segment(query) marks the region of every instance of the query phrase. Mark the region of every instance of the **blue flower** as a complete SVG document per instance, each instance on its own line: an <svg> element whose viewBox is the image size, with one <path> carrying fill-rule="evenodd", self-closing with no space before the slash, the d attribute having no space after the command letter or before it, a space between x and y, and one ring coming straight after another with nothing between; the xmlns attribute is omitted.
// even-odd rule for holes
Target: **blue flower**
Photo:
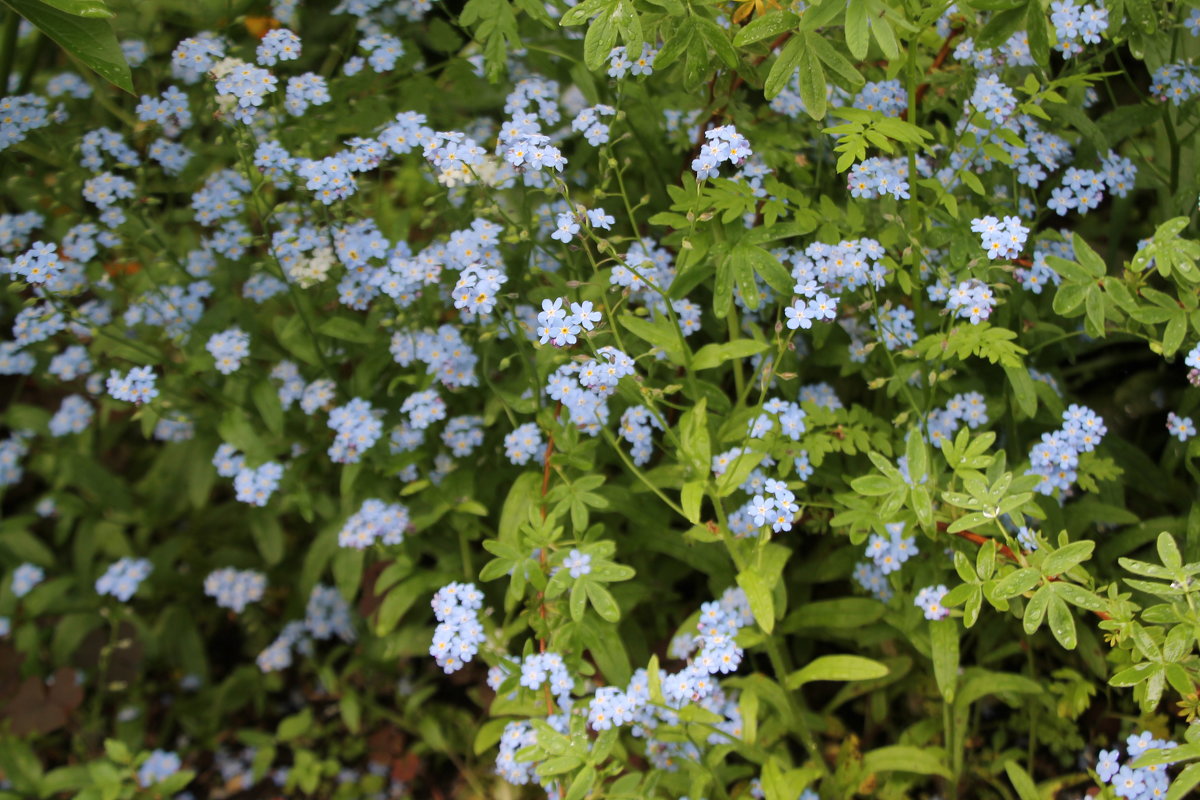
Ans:
<svg viewBox="0 0 1200 800"><path fill-rule="evenodd" d="M287 61L299 59L301 51L301 41L299 36L287 28L277 28L266 33L261 40L256 51L256 59L262 66L273 66L279 61Z"/></svg>
<svg viewBox="0 0 1200 800"><path fill-rule="evenodd" d="M204 582L205 595L216 598L218 606L232 610L236 613L241 613L247 604L262 599L266 585L266 578L264 574L251 570L238 570L231 568L222 568L209 573Z"/></svg>
<svg viewBox="0 0 1200 800"><path fill-rule="evenodd" d="M138 781L141 786L146 787L165 780L180 770L181 760L177 754L159 749L155 749L141 766L138 771Z"/></svg>
<svg viewBox="0 0 1200 800"><path fill-rule="evenodd" d="M564 243L570 242L580 230L580 225L575 220L574 215L568 212L559 213L556 222L556 230L551 234L551 238Z"/></svg>
<svg viewBox="0 0 1200 800"><path fill-rule="evenodd" d="M1196 429L1191 417L1180 417L1173 412L1168 412L1167 428L1170 435L1176 436L1181 442L1185 442L1196 434Z"/></svg>
<svg viewBox="0 0 1200 800"><path fill-rule="evenodd" d="M14 570L12 577L11 591L15 597L20 598L26 595L35 587L44 580L45 574L44 569L31 563L23 563Z"/></svg>
<svg viewBox="0 0 1200 800"><path fill-rule="evenodd" d="M927 620L940 620L949 616L950 610L942 605L942 600L948 592L948 588L944 585L938 585L923 588L919 590L914 602L916 606L922 609Z"/></svg>
<svg viewBox="0 0 1200 800"><path fill-rule="evenodd" d="M111 595L123 602L127 602L136 592L142 581L153 571L148 559L140 558L124 557L108 567L105 573L95 582L95 590L102 595Z"/></svg>
<svg viewBox="0 0 1200 800"><path fill-rule="evenodd" d="M562 563L562 567L568 569L569 573L572 578L578 578L591 572L591 556L577 549L573 549L564 559Z"/></svg>

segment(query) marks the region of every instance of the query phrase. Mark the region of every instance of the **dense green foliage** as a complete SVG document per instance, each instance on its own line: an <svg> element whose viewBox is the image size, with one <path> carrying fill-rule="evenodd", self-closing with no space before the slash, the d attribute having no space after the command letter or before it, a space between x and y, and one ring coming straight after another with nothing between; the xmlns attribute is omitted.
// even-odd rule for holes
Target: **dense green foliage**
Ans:
<svg viewBox="0 0 1200 800"><path fill-rule="evenodd" d="M735 2L652 0L248 2L0 0L0 277L0 511L0 798L290 797L881 798L1185 797L1200 781L1200 514L1194 417L1200 398L1200 246L1197 238L1200 5L1149 0L1035 0Z"/></svg>

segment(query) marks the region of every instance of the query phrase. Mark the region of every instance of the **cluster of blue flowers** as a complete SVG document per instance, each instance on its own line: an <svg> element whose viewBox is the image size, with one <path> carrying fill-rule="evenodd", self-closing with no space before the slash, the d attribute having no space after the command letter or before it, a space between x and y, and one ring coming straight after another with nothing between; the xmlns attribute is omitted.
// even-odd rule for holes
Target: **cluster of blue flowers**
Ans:
<svg viewBox="0 0 1200 800"><path fill-rule="evenodd" d="M28 251L13 259L8 269L11 274L23 278L31 284L42 284L49 280L61 270L62 266L59 260L56 244L38 241L33 244Z"/></svg>
<svg viewBox="0 0 1200 800"><path fill-rule="evenodd" d="M313 640L325 641L336 636L344 642L353 642L356 637L348 604L336 588L319 584L311 590L306 607L305 620L288 622L277 638L258 655L257 664L262 672L279 671L292 665L293 650L307 656L313 654Z"/></svg>
<svg viewBox="0 0 1200 800"><path fill-rule="evenodd" d="M136 592L142 582L153 571L149 560L143 558L123 557L108 567L106 571L95 583L95 590L102 595L110 595L123 602L127 602Z"/></svg>
<svg viewBox="0 0 1200 800"><path fill-rule="evenodd" d="M273 66L279 61L297 60L301 53L301 41L299 36L287 28L278 28L269 31L262 37L256 51L256 59L262 66Z"/></svg>
<svg viewBox="0 0 1200 800"><path fill-rule="evenodd" d="M597 435L610 414L605 399L614 393L620 379L634 374L634 362L626 353L609 346L597 349L597 357L583 363L569 362L559 367L549 378L545 391L550 398L559 401L567 412L571 422L590 435Z"/></svg>
<svg viewBox="0 0 1200 800"><path fill-rule="evenodd" d="M753 154L748 140L741 136L731 124L707 130L704 134L706 141L702 146L699 155L692 161L692 168L696 173L698 180L717 176L720 164L727 162L735 166L740 166Z"/></svg>
<svg viewBox="0 0 1200 800"><path fill-rule="evenodd" d="M253 121L258 108L262 105L267 95L275 91L278 85L278 78L268 70L246 63L241 63L237 66L227 65L223 62L221 67L222 73L216 82L215 88L219 98L232 113L233 118L239 122L248 124Z"/></svg>
<svg viewBox="0 0 1200 800"><path fill-rule="evenodd" d="M0 152L25 140L29 132L46 127L55 121L48 110L49 103L46 98L33 94L0 97Z"/></svg>
<svg viewBox="0 0 1200 800"><path fill-rule="evenodd" d="M506 457L515 465L524 465L534 458L539 457L545 446L540 430L535 422L529 422L520 425L506 436L504 441Z"/></svg>
<svg viewBox="0 0 1200 800"><path fill-rule="evenodd" d="M466 404L483 377L472 345L498 337L539 342L536 366L569 422L593 437L608 423L621 378L635 376L635 358L613 347L599 347L591 358L552 350L592 341L603 315L624 303L655 322L673 316L687 336L702 330L702 305L662 294L676 281L673 250L639 236L612 262L608 299L574 302L556 294L575 291L572 259L618 221L602 208L566 197L589 192L581 172L565 170L567 142L604 148L627 121L623 111L509 63L518 80L505 102L503 124L482 117L459 131L436 131L423 114L403 110L381 127L321 152L290 134L288 119L334 100L324 77L311 72L286 79L286 100L274 94L283 80L265 68L300 57L301 40L290 28L264 34L251 64L235 58L231 42L207 32L178 43L171 70L181 87L205 81L209 103L196 117L208 123L214 88L229 142L247 139L261 180L200 162L177 138L194 125L192 96L175 85L141 97L136 116L154 133L129 139L108 128L89 130L80 141L85 199L102 212L96 221L28 241L47 221L37 213L0 216L0 249L12 257L0 269L32 286L36 300L88 291L89 299L64 313L56 303L29 303L17 316L12 342L0 342L0 374L32 374L50 356L49 373L64 381L85 380L98 396L102 379L83 344L53 354L29 347L65 331L88 340L114 316L104 297L132 297L116 325L199 350L188 336L218 289L260 303L336 281L336 302L392 329L390 355L405 372L400 408L371 396L349 398L332 377L304 377L318 359L268 365L283 409L328 413L331 461L357 464L388 430L395 477L435 483L484 444L486 419ZM1020 30L992 49L964 40L956 56L979 73L956 134L971 133L981 145L973 150L931 151L915 160L874 157L853 166L847 185L852 197L905 199L924 178L955 188L958 172L982 175L1001 162L1012 169L1016 186L1036 190L1056 169L1065 168L1045 207L1058 214L1095 209L1108 193L1124 198L1136 180L1133 162L1110 151L1096 170L1071 166L1071 146L1019 109L1018 90L999 70L1033 64L1026 32ZM755 278L734 287L739 322L757 338L779 317L789 331L810 331L818 321L835 321L850 338L850 362L862 363L877 343L897 351L919 337L914 310L885 297L867 306L855 290L884 288L894 265L879 241L865 238L771 250L795 280L791 297ZM651 708L645 670L624 687L601 686L588 701L587 721L594 731L627 725L646 742L650 763L669 769L698 754L697 743L650 735L686 702L697 702L723 719L718 729L739 737L741 722L735 697L722 691L715 677L735 669L743 656L733 637L751 620L744 596L737 591L703 607L698 634L672 650L689 666L660 678L671 709ZM451 208L473 207L472 183L497 203L481 213L507 216L506 198L492 192L521 184L563 196L532 209L533 225L507 233L490 219L413 244L388 239L394 221L354 220L352 208L325 208L357 193L364 174L413 153L415 166ZM116 231L129 213L151 233L143 203L120 203L152 192L155 164L169 177L205 170L190 205L200 240L193 250L161 254L186 272L183 283L150 287L149 276L125 284L119 264L103 272L91 261L123 241ZM747 495L729 522L738 537L792 530L801 506L786 480L789 459L800 481L815 473L805 450L762 457L739 488ZM393 70L406 48L382 26L399 17L421 20L432 4L425 0L345 0L337 10L356 16L359 53L345 62L344 73ZM708 130L692 168L701 180L716 177L725 162L741 169L732 180L755 198L794 212L795 202L771 196L777 153L755 158L745 137L730 125ZM802 442L815 410L843 407L829 385L804 386L797 402L775 398L733 426L764 450ZM452 583L433 599L439 626L431 652L448 673L472 658L483 638L476 587ZM354 636L347 602L333 588L316 587L304 622L292 622L258 658L262 670L284 668L315 639ZM371 498L343 523L337 542L351 548L400 544L410 521L407 507ZM1021 215L973 220L991 261L1019 259L1031 231L1020 220L1040 218L1030 191L1017 198L997 190L997 198ZM565 653L539 653L517 662L524 689L550 688L561 709L547 723L563 731L580 677L567 668ZM997 304L993 284L940 269L928 293L958 318L980 324ZM278 487L285 467L273 461L252 469L230 444L221 444L213 462L243 502L264 506ZM901 522L872 537L858 579L882 597L890 592L888 576L917 551ZM1107 11L1067 1L1052 6L1059 50L1068 58L1100 39ZM0 150L64 116L42 96L0 99ZM535 287L511 314L505 298L507 247L531 238L529 269L554 272L555 298ZM831 101L895 118L905 115L910 99L899 80L870 81L855 95L828 86ZM930 442L989 422L982 394L958 394L923 423ZM265 575L224 567L209 574L204 591L238 613L264 593ZM638 466L649 464L662 418L653 406L627 405L617 428ZM535 780L536 765L514 757L538 737L520 720L506 727L497 769L516 784ZM170 402L143 413L160 441L185 441L197 425L174 407L179 387L168 372L162 380ZM1033 294L1059 279L1047 256L1071 257L1069 242L1047 241L1011 273ZM540 461L547 448L538 423L513 421L503 447L512 464ZM229 376L249 355L249 334L230 327L206 340L218 372ZM1068 448L1084 453L1104 434L1102 420L1072 417L1054 438L1058 469ZM155 372L141 366L106 382L112 398L142 404L158 397ZM86 430L95 412L85 394L70 393L48 425L55 437ZM1200 91L1193 67L1168 63L1156 75L1153 91L1178 103ZM648 42L639 56L614 47L607 64L612 78L651 75L656 52ZM30 437L18 432L0 444L0 485L18 480ZM550 562L576 580L592 573L592 558L586 545ZM91 87L68 72L45 86L49 97L87 99ZM703 114L667 111L669 132L696 140ZM945 586L926 586L915 601L929 619L943 618ZM772 105L790 115L803 112L795 77ZM766 387L785 358L759 355L751 363ZM713 473L724 474L748 449L737 446L713 457ZM1192 420L1170 413L1167 429L1182 441L1196 432ZM242 217L248 206L268 197L279 202L262 221ZM298 2L278 0L271 13L294 28ZM139 583L119 573L109 592L128 600ZM414 463L426 442L442 450L427 473ZM249 255L258 270L247 278L227 267ZM962 24L950 10L937 23L944 38ZM815 346L800 334L788 339L799 358ZM302 469L304 446L296 444L287 469ZM300 185L313 194L290 199L273 194ZM1200 345L1187 359L1200 384ZM294 429L323 430L320 421L296 419ZM1036 535L1022 527L1022 546L1036 548ZM1036 469L1049 468L1051 456L1030 455ZM124 43L132 58L145 57L146 47ZM347 351L328 347L316 354L340 359ZM368 86L367 75L332 88ZM256 338L257 359L272 347ZM811 446L818 466L828 448ZM257 265L274 257L272 275ZM231 392L248 379L226 381Z"/></svg>
<svg viewBox="0 0 1200 800"><path fill-rule="evenodd" d="M1048 264L1047 257L1052 255L1067 260L1074 260L1074 249L1068 232L1063 232L1065 238L1061 241L1043 240L1034 251L1031 267L1017 267L1014 271L1014 275L1025 289L1040 295L1045 287L1051 284L1057 287L1061 282L1061 276Z"/></svg>
<svg viewBox="0 0 1200 800"><path fill-rule="evenodd" d="M1164 101L1169 101L1176 105L1180 105L1190 100L1200 94L1200 76L1193 65L1183 62L1163 64L1153 74L1153 80L1150 88L1152 92Z"/></svg>
<svg viewBox="0 0 1200 800"><path fill-rule="evenodd" d="M1057 39L1056 48L1066 59L1083 52L1083 44L1099 44L1101 35L1108 27L1108 9L1089 4L1078 6L1071 0L1055 0L1051 5L1050 21L1054 25Z"/></svg>
<svg viewBox="0 0 1200 800"><path fill-rule="evenodd" d="M613 116L616 112L614 107L601 104L582 109L572 121L572 131L583 133L586 140L590 145L597 146L608 142L610 138L610 126L602 121L603 117Z"/></svg>
<svg viewBox="0 0 1200 800"><path fill-rule="evenodd" d="M261 507L266 505L278 486L283 474L283 466L276 462L271 461L262 464L255 468L242 465L234 476L234 487L238 501Z"/></svg>
<svg viewBox="0 0 1200 800"><path fill-rule="evenodd" d="M631 445L631 455L635 464L639 466L643 466L648 463L653 451L653 445L652 434L654 429L662 430L662 424L647 406L631 406L622 413L619 431L621 437Z"/></svg>
<svg viewBox="0 0 1200 800"><path fill-rule="evenodd" d="M500 740L495 765L496 773L508 783L519 786L528 784L534 779L536 763L531 761L518 761L515 756L521 749L536 744L538 739L537 732L528 720L512 720L506 724ZM557 719L566 716L561 714L548 717L546 721L561 732L565 732L566 728L564 722Z"/></svg>
<svg viewBox="0 0 1200 800"><path fill-rule="evenodd" d="M959 318L969 320L971 324L977 324L988 319L996 303L996 298L989 285L980 280L972 278L961 282L955 288L950 291L946 300L946 308Z"/></svg>
<svg viewBox="0 0 1200 800"><path fill-rule="evenodd" d="M972 219L971 230L980 234L981 244L990 259L1014 259L1018 258L1029 234L1029 229L1022 224L1020 218L1013 216L1006 216L1002 220L992 216Z"/></svg>
<svg viewBox="0 0 1200 800"><path fill-rule="evenodd" d="M34 564L26 562L18 566L12 574L11 591L15 597L20 598L24 596L45 579L45 570Z"/></svg>
<svg viewBox="0 0 1200 800"><path fill-rule="evenodd" d="M940 585L923 587L919 590L914 600L914 604L923 611L926 619L934 621L946 618L950 615L950 610L941 604L949 589L944 585Z"/></svg>
<svg viewBox="0 0 1200 800"><path fill-rule="evenodd" d="M918 553L915 537L907 537L903 536L906 525L903 521L884 525L887 535L872 534L868 541L866 552L871 561L857 563L854 573L855 580L866 590L885 602L891 599L894 593L887 577L899 569L909 559Z"/></svg>
<svg viewBox="0 0 1200 800"><path fill-rule="evenodd" d="M431 602L438 623L429 652L447 675L460 669L473 658L485 637L478 615L483 603L483 596L473 584L451 583L438 590Z"/></svg>
<svg viewBox="0 0 1200 800"><path fill-rule="evenodd" d="M972 430L978 429L989 422L985 398L981 393L973 391L953 395L942 408L931 411L927 419L925 434L928 441L935 446L940 447L942 441L952 438L957 432L961 423L965 423Z"/></svg>
<svg viewBox="0 0 1200 800"><path fill-rule="evenodd" d="M888 194L896 199L909 199L908 164L907 159L872 157L854 165L847 177L847 187L852 197L864 199L874 199Z"/></svg>
<svg viewBox="0 0 1200 800"><path fill-rule="evenodd" d="M247 604L262 599L266 586L266 577L263 573L252 570L238 570L230 567L215 570L209 573L204 582L205 595L215 598L218 606L230 609L237 613L241 613Z"/></svg>
<svg viewBox="0 0 1200 800"><path fill-rule="evenodd" d="M181 767L181 759L176 753L159 749L154 749L138 769L138 783L143 787L149 787L170 777L179 771Z"/></svg>
<svg viewBox="0 0 1200 800"><path fill-rule="evenodd" d="M49 429L52 436L59 437L75 433L82 433L91 423L94 412L92 406L83 396L76 394L64 396L59 409L50 420Z"/></svg>
<svg viewBox="0 0 1200 800"><path fill-rule="evenodd" d="M331 460L336 463L355 463L361 460L362 454L376 443L382 434L383 426L381 419L382 413L374 408L368 401L360 398L353 398L347 404L332 409L329 414L328 425L337 435L327 451Z"/></svg>
<svg viewBox="0 0 1200 800"><path fill-rule="evenodd" d="M1119 749L1100 750L1096 768L1096 772L1100 780L1111 785L1116 796L1128 800L1153 800L1167 796L1171 782L1166 770L1170 763L1137 768L1127 764L1121 765ZM1149 750L1171 750L1179 746L1174 742L1155 738L1148 730L1137 734L1131 734L1126 740L1126 755L1131 762Z"/></svg>
<svg viewBox="0 0 1200 800"><path fill-rule="evenodd" d="M1058 430L1043 434L1040 442L1032 447L1029 456L1031 465L1025 474L1035 474L1041 476L1041 481L1036 488L1041 494L1050 495L1057 489L1064 493L1070 490L1078 475L1077 470L1080 455L1094 450L1108 431L1102 418L1089 408L1072 403L1063 414L1064 425Z"/></svg>
<svg viewBox="0 0 1200 800"><path fill-rule="evenodd" d="M644 41L641 55L636 58L632 58L624 46L614 47L610 52L608 73L609 77L618 79L624 78L627 73L636 76L647 76L653 73L653 65L657 51L648 43Z"/></svg>
<svg viewBox="0 0 1200 800"><path fill-rule="evenodd" d="M215 360L217 370L223 374L228 375L238 370L241 366L241 360L249 355L250 336L239 328L235 327L212 335L207 343L206 348Z"/></svg>
<svg viewBox="0 0 1200 800"><path fill-rule="evenodd" d="M365 549L378 541L384 545L393 545L401 543L410 520L408 508L395 502L390 504L378 499L368 499L362 503L361 508L347 519L339 534L338 541L340 546L358 549Z"/></svg>
<svg viewBox="0 0 1200 800"><path fill-rule="evenodd" d="M870 111L878 111L888 117L899 117L907 110L908 102L907 94L900 80L896 79L878 81L867 81L854 98L852 107Z"/></svg>

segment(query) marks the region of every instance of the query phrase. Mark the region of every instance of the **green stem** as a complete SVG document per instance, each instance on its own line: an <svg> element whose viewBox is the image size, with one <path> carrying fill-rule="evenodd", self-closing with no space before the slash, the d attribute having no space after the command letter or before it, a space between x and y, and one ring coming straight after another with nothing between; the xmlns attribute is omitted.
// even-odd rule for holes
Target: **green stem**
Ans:
<svg viewBox="0 0 1200 800"><path fill-rule="evenodd" d="M10 77L15 57L19 29L20 17L15 10L10 9L6 15L3 28L0 32L0 95L7 95Z"/></svg>
<svg viewBox="0 0 1200 800"><path fill-rule="evenodd" d="M645 475L632 461L626 453L622 450L610 431L606 428L601 428L601 432L605 439L622 460L626 467L664 503L687 521L687 516L681 507L664 494L662 490L649 481Z"/></svg>
<svg viewBox="0 0 1200 800"><path fill-rule="evenodd" d="M336 379L321 347L308 313L294 284L279 261L275 249L269 222L269 215L264 209L261 196L256 192L252 192L256 210L267 239L267 247L280 278L287 287L290 299L302 321L321 366L327 377L337 383ZM239 126L236 133L236 146L248 180L254 182L255 172L243 144L243 126Z"/></svg>
<svg viewBox="0 0 1200 800"><path fill-rule="evenodd" d="M801 740L810 757L825 776L829 774L828 768L821 754L814 735L803 715L809 711L802 698L795 692L787 692L789 710L794 722L794 730ZM720 498L715 491L709 491L709 497L716 511L722 539L739 573L746 569L746 561L730 532L727 516ZM768 635L765 639L765 647L777 680L781 684L791 672L790 660L780 648L777 637Z"/></svg>
<svg viewBox="0 0 1200 800"><path fill-rule="evenodd" d="M1169 201L1173 201L1179 185L1180 161L1180 146L1171 112L1169 103L1163 103L1163 114L1165 125L1165 130L1170 150L1171 159L1169 185L1170 195Z"/></svg>

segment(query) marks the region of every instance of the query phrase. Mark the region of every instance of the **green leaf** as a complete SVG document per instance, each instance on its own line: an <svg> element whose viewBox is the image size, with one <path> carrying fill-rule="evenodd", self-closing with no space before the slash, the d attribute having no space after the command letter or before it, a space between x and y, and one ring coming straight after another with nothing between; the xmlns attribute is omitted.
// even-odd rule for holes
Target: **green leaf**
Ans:
<svg viewBox="0 0 1200 800"><path fill-rule="evenodd" d="M727 496L738 490L750 474L762 461L764 454L758 451L750 450L737 456L716 479L718 490L718 496L723 497Z"/></svg>
<svg viewBox="0 0 1200 800"><path fill-rule="evenodd" d="M307 733L313 725L313 712L311 708L306 708L300 712L284 718L279 725L277 731L277 738L281 741L288 741L296 739Z"/></svg>
<svg viewBox="0 0 1200 800"><path fill-rule="evenodd" d="M810 32L805 34L806 40L813 49L818 59L848 87L855 90L861 87L866 81L851 62L847 59L822 36Z"/></svg>
<svg viewBox="0 0 1200 800"><path fill-rule="evenodd" d="M767 39L773 39L795 28L799 21L798 17L789 11L784 10L760 16L740 29L733 39L733 46L740 47Z"/></svg>
<svg viewBox="0 0 1200 800"><path fill-rule="evenodd" d="M930 643L935 679L940 693L947 702L953 702L957 687L959 663L959 640L958 623L952 618L930 621Z"/></svg>
<svg viewBox="0 0 1200 800"><path fill-rule="evenodd" d="M106 19L114 17L115 13L104 4L103 0L41 0L45 3L67 13L82 17Z"/></svg>
<svg viewBox="0 0 1200 800"><path fill-rule="evenodd" d="M670 361L677 365L683 365L684 361L677 332L665 315L660 315L653 321L638 317L631 314L625 314L617 318L621 325L635 335L666 353Z"/></svg>
<svg viewBox="0 0 1200 800"><path fill-rule="evenodd" d="M109 759L118 764L127 765L132 762L132 756L126 744L120 740L114 739L104 739L104 750Z"/></svg>
<svg viewBox="0 0 1200 800"><path fill-rule="evenodd" d="M681 491L681 505L688 520L694 524L699 524L701 520L700 516L701 504L704 495L705 485L703 481L696 480L685 483Z"/></svg>
<svg viewBox="0 0 1200 800"><path fill-rule="evenodd" d="M769 634L774 630L775 612L772 586L768 586L763 577L751 567L737 574L737 583L745 592L752 612L756 621L765 633Z"/></svg>
<svg viewBox="0 0 1200 800"><path fill-rule="evenodd" d="M581 621L586 610L587 593L585 581L576 580L571 588L569 596L569 607L572 619L576 621Z"/></svg>
<svg viewBox="0 0 1200 800"><path fill-rule="evenodd" d="M824 70L817 54L820 47L819 34L807 30L803 36L803 47L798 60L800 93L807 114L814 119L820 121L826 116L827 104L827 82Z"/></svg>
<svg viewBox="0 0 1200 800"><path fill-rule="evenodd" d="M933 749L902 745L897 745L874 749L864 754L862 758L863 769L868 773L890 771L906 772L931 775L938 775L949 779L952 775L944 763L944 758Z"/></svg>
<svg viewBox="0 0 1200 800"><path fill-rule="evenodd" d="M926 445L918 427L914 426L909 430L906 441L906 457L910 483L919 484L925 481L928 471L928 465Z"/></svg>
<svg viewBox="0 0 1200 800"><path fill-rule="evenodd" d="M263 422L271 433L277 435L281 434L283 430L283 410L276 389L267 379L257 382L251 392L252 399L262 418Z"/></svg>
<svg viewBox="0 0 1200 800"><path fill-rule="evenodd" d="M1143 662L1115 673L1109 680L1110 685L1118 687L1129 687L1134 686L1148 679L1158 667L1157 663Z"/></svg>
<svg viewBox="0 0 1200 800"><path fill-rule="evenodd" d="M1030 775L1018 764L1014 761L1009 761L1004 764L1005 770L1017 793L1020 800L1042 800Z"/></svg>
<svg viewBox="0 0 1200 800"><path fill-rule="evenodd" d="M586 581L586 592L593 607L602 619L614 623L619 621L621 615L620 608L611 594L602 584L592 581Z"/></svg>
<svg viewBox="0 0 1200 800"><path fill-rule="evenodd" d="M727 68L733 69L739 64L739 58L730 41L727 31L719 25L715 21L705 17L694 17L695 22L700 33L708 43Z"/></svg>
<svg viewBox="0 0 1200 800"><path fill-rule="evenodd" d="M899 481L880 475L873 474L857 477L851 483L851 487L854 492L867 496L880 496L889 494L899 488Z"/></svg>
<svg viewBox="0 0 1200 800"><path fill-rule="evenodd" d="M1045 617L1046 611L1053 592L1048 583L1039 588L1026 605L1023 620L1023 629L1027 635L1033 635L1040 627Z"/></svg>
<svg viewBox="0 0 1200 800"><path fill-rule="evenodd" d="M586 66L593 71L600 69L608 58L612 49L615 44L618 31L616 26L612 24L610 14L601 14L588 26L584 42L584 57Z"/></svg>
<svg viewBox="0 0 1200 800"><path fill-rule="evenodd" d="M1009 38L1023 24L1026 14L1026 9L1020 5L993 14L987 25L983 29L976 38L976 46L982 48L994 48Z"/></svg>
<svg viewBox="0 0 1200 800"><path fill-rule="evenodd" d="M1062 597L1065 601L1082 608L1094 611L1105 611L1109 605L1106 601L1092 592L1074 584L1064 581L1057 581L1049 585L1055 593Z"/></svg>
<svg viewBox="0 0 1200 800"><path fill-rule="evenodd" d="M280 562L284 554L284 535L278 516L253 514L250 519L251 532L256 546L265 563L270 567Z"/></svg>
<svg viewBox="0 0 1200 800"><path fill-rule="evenodd" d="M869 17L870 28L873 35L887 59L892 60L899 58L899 48L891 25L886 16L877 13Z"/></svg>
<svg viewBox="0 0 1200 800"><path fill-rule="evenodd" d="M1104 261L1077 232L1072 237L1075 258L1091 278L1101 278L1107 273L1107 267Z"/></svg>
<svg viewBox="0 0 1200 800"><path fill-rule="evenodd" d="M360 732L362 709L361 702L357 693L348 689L342 695L339 706L339 710L343 721L352 734Z"/></svg>
<svg viewBox="0 0 1200 800"><path fill-rule="evenodd" d="M881 618L885 611L885 607L875 599L853 597L815 601L801 606L790 612L785 626L788 631L799 628L857 628L865 626Z"/></svg>
<svg viewBox="0 0 1200 800"><path fill-rule="evenodd" d="M1033 380L1025 366L1021 365L1006 366L1003 368L1009 380L1017 407L1024 415L1030 418L1035 416L1037 409L1037 397Z"/></svg>
<svg viewBox="0 0 1200 800"><path fill-rule="evenodd" d="M1089 559L1096 544L1090 540L1081 540L1067 545L1049 554L1042 563L1042 570L1047 575L1058 575L1068 571L1078 564Z"/></svg>
<svg viewBox="0 0 1200 800"><path fill-rule="evenodd" d="M1169 533L1165 531L1159 534L1156 544L1158 555L1164 566L1170 569L1177 570L1181 568L1183 564L1181 555L1174 539Z"/></svg>
<svg viewBox="0 0 1200 800"><path fill-rule="evenodd" d="M130 70L109 21L91 16L78 16L38 0L0 0L11 9L22 16L68 52L106 80L130 94L134 94Z"/></svg>
<svg viewBox="0 0 1200 800"><path fill-rule="evenodd" d="M373 339L373 334L367 330L363 325L346 317L330 317L321 323L317 328L317 332L330 337L361 344L369 344Z"/></svg>
<svg viewBox="0 0 1200 800"><path fill-rule="evenodd" d="M851 54L860 61L866 56L869 45L869 36L868 13L866 0L848 0L846 7L844 31L847 46Z"/></svg>
<svg viewBox="0 0 1200 800"><path fill-rule="evenodd" d="M997 583L993 592L996 597L1005 599L1019 595L1031 590L1042 580L1042 575L1038 570L1028 567L1015 570Z"/></svg>
<svg viewBox="0 0 1200 800"><path fill-rule="evenodd" d="M1094 338L1103 338L1105 334L1105 317L1102 291L1096 285L1088 286L1084 296L1086 317L1085 331Z"/></svg>
<svg viewBox="0 0 1200 800"><path fill-rule="evenodd" d="M1048 621L1051 631L1060 644L1066 649L1071 650L1075 648L1077 643L1077 635L1074 618L1065 601L1056 592L1050 595Z"/></svg>
<svg viewBox="0 0 1200 800"><path fill-rule="evenodd" d="M701 399L681 417L679 424L680 434L680 444L683 455L697 477L707 476L711 468L711 439L708 428L708 419L706 397Z"/></svg>
<svg viewBox="0 0 1200 800"><path fill-rule="evenodd" d="M739 271L748 275L752 272L758 274L777 292L784 296L792 294L795 283L788 270L784 268L777 258L766 250L742 239L731 251L732 266L736 275ZM750 299L747 295L747 290L743 288L743 295ZM756 300L758 292L752 292ZM754 282L749 281L751 288Z"/></svg>
<svg viewBox="0 0 1200 800"><path fill-rule="evenodd" d="M785 685L787 689L795 689L807 683L820 680L837 681L853 681L872 680L886 676L889 671L886 665L864 657L849 655L832 655L819 657L786 678Z"/></svg>
<svg viewBox="0 0 1200 800"><path fill-rule="evenodd" d="M751 339L739 339L729 342L708 344L697 351L693 359L693 369L697 371L714 368L728 361L739 359L744 359L761 352L768 347L766 343Z"/></svg>
<svg viewBox="0 0 1200 800"><path fill-rule="evenodd" d="M669 38L665 40L664 44L655 57L654 68L660 70L664 70L678 59L680 55L687 51L696 32L697 24L694 19L690 18L681 22Z"/></svg>
<svg viewBox="0 0 1200 800"><path fill-rule="evenodd" d="M803 41L800 37L792 37L785 45L774 62L767 76L764 86L764 94L767 99L772 99L780 93L790 82L800 63L804 46ZM822 99L824 96L824 89L822 85Z"/></svg>
<svg viewBox="0 0 1200 800"><path fill-rule="evenodd" d="M1189 796L1189 792L1200 784L1200 764L1190 764L1177 775L1172 782L1166 800L1182 800Z"/></svg>

